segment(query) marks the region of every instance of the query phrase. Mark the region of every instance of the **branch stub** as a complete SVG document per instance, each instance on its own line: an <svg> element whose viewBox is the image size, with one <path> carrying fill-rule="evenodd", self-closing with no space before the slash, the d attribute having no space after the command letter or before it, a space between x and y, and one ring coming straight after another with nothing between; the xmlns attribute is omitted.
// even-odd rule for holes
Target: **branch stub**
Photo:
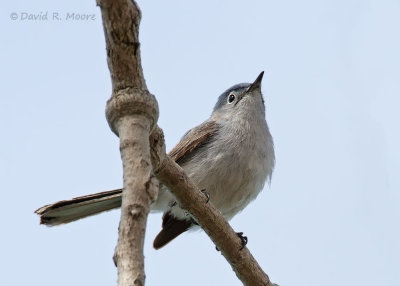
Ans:
<svg viewBox="0 0 400 286"><path fill-rule="evenodd" d="M150 123L150 132L154 127L158 119L159 113L158 108L158 104L154 95L145 90L129 87L128 88L122 89L115 92L112 96L107 102L106 109L106 117L109 125L112 131L118 136L119 134L118 130L119 126L120 119L126 116L135 115L143 115L149 119Z"/></svg>

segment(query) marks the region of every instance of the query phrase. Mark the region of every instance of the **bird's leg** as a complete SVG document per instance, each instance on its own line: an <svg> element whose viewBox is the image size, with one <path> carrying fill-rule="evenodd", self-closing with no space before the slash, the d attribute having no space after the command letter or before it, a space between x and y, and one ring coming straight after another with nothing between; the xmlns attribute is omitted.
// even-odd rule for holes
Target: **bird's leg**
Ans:
<svg viewBox="0 0 400 286"><path fill-rule="evenodd" d="M196 221L191 217L191 222L195 225L199 226L199 223Z"/></svg>

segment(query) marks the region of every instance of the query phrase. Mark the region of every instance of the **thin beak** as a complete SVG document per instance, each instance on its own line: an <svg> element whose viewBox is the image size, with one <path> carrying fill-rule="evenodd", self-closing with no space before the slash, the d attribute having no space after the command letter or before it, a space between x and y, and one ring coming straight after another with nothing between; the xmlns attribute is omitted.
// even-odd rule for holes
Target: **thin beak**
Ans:
<svg viewBox="0 0 400 286"><path fill-rule="evenodd" d="M261 88L261 84L264 73L264 71L262 71L254 82L252 83L247 92L250 92Z"/></svg>

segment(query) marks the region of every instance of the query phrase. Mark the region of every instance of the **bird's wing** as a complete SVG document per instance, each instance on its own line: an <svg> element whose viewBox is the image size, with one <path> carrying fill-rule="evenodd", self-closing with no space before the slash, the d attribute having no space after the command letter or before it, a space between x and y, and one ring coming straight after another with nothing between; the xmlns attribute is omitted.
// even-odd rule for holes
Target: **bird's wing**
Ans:
<svg viewBox="0 0 400 286"><path fill-rule="evenodd" d="M219 124L214 121L207 121L187 132L181 140L168 154L173 160L179 164L183 159L197 148L201 147L209 141L213 135L217 132Z"/></svg>

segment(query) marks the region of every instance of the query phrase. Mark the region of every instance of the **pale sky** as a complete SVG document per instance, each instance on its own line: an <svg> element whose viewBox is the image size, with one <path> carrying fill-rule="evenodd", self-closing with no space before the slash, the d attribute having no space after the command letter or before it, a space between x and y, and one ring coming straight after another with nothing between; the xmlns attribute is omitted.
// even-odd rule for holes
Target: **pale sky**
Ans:
<svg viewBox="0 0 400 286"><path fill-rule="evenodd" d="M140 35L144 73L149 90L157 97L160 108L159 124L164 130L168 149L172 148L186 131L208 117L219 95L233 84L253 81L261 71L265 71L262 88L267 108L267 118L275 143L277 165L270 186L266 186L257 199L230 222L235 230L244 232L249 238L248 247L273 282L283 286L400 285L400 178L399 126L400 86L400 1L225 1L138 1L143 13ZM116 285L117 274L112 258L117 239L119 212L114 211L59 227L50 228L39 225L39 218L32 212L42 205L77 196L120 187L122 183L122 170L117 137L110 131L104 115L105 104L111 92L100 11L93 1L25 1L5 1L0 15L1 77L0 116L0 189L2 194L0 260L0 285ZM152 249L152 242L161 227L161 214L153 214L149 217L145 246L146 285L241 285L229 265L202 231L184 234L159 251ZM87 20L66 19L71 13L91 15ZM42 19L24 19L29 16L42 15ZM53 19L54 12L61 18Z"/></svg>

